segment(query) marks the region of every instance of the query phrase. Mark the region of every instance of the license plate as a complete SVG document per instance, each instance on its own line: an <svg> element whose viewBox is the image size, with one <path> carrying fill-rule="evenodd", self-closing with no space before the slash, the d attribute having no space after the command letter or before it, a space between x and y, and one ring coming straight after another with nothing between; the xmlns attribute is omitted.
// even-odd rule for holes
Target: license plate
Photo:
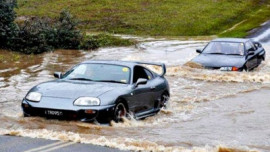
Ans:
<svg viewBox="0 0 270 152"><path fill-rule="evenodd" d="M45 110L45 115L58 116L63 116L63 112L62 111L50 110Z"/></svg>
<svg viewBox="0 0 270 152"><path fill-rule="evenodd" d="M221 67L220 70L223 71L232 71L232 67Z"/></svg>

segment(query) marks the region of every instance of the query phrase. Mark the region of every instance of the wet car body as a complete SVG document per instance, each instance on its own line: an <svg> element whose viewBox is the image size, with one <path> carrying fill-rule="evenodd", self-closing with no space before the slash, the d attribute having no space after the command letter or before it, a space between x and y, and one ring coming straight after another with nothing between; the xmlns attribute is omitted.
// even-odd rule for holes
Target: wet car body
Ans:
<svg viewBox="0 0 270 152"><path fill-rule="evenodd" d="M229 38L220 38L212 41L202 50L195 50L200 54L192 60L192 61L201 65L206 68L211 69L219 69L225 71L240 71L247 70L245 71L251 70L259 66L264 59L265 61L265 51L261 44L258 42L252 41L251 39ZM237 44L242 45L243 49L243 54L232 54L214 53L205 53L205 51L204 50L212 43ZM229 46L228 48L224 48L226 49L230 49Z"/></svg>
<svg viewBox="0 0 270 152"><path fill-rule="evenodd" d="M138 119L153 115L160 111L161 108L165 106L169 98L169 86L167 81L164 77L166 70L165 64L118 61L86 61L77 65L70 70L65 73L67 74L56 73L54 74L58 79L40 84L32 88L27 94L22 103L22 108L25 116L37 116L61 119L74 119L83 121L102 120L112 120L119 121L123 115L131 114ZM69 76L75 70L80 66L93 65L102 67L111 66L118 66L122 68L122 72L130 72L126 75L129 80L125 80L126 83L119 83L115 81L87 81L87 79L69 79L65 78L65 75ZM164 71L160 75L146 68L141 64L161 66ZM99 100L99 104L95 105L75 105L75 101L79 100L84 103L82 98L89 98L89 103L92 99L94 103ZM38 96L35 94L41 94L39 101L32 101L28 99L29 94L34 94L31 96ZM106 76L108 73L103 72L101 76ZM113 74L117 74L118 70ZM117 108L122 110L117 110Z"/></svg>

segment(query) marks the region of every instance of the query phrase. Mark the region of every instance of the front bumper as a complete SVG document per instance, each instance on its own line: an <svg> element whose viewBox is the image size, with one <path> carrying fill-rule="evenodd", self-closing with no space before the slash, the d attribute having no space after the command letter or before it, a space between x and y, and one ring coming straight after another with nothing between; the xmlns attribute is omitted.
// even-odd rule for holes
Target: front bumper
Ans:
<svg viewBox="0 0 270 152"><path fill-rule="evenodd" d="M229 67L223 66L225 67L205 67L203 68L213 70L228 71L233 71L231 72L237 71L241 71L239 72L243 71L243 67L237 68L239 67L231 67L233 66ZM234 68L236 69L233 69Z"/></svg>
<svg viewBox="0 0 270 152"><path fill-rule="evenodd" d="M101 106L93 106L89 107L83 106L82 107L74 106L74 109L64 109L65 107L61 109L57 108L39 107L33 106L37 103L34 103L30 102L25 99L24 99L21 104L23 112L25 116L37 116L55 119L68 120L73 120L88 121L92 121L96 119L109 119L113 116L114 106L115 105Z"/></svg>

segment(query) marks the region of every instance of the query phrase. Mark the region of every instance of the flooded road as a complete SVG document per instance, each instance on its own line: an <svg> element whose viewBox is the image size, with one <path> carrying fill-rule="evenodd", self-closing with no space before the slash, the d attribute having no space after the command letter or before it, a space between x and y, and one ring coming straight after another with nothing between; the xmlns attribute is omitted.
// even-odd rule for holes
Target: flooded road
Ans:
<svg viewBox="0 0 270 152"><path fill-rule="evenodd" d="M102 48L96 51L60 50L35 56L28 56L10 52L4 50L0 50L0 127L0 134L5 134L21 136L88 143L105 146L113 147L125 150L160 151L221 151L221 147L228 148L224 150L239 150L250 151L254 150L261 151L270 151L270 121L266 121L270 119L270 63L268 50L270 50L270 42L262 44L267 53L266 60L257 69L251 72L223 72L216 70L211 70L203 69L189 62L193 58L197 55L195 49L204 47L209 40L163 40L147 39L134 46L128 47L106 48ZM171 89L171 96L169 109L161 111L158 115L140 121L132 120L125 120L124 123L107 125L99 125L88 123L69 121L48 120L41 118L23 118L20 103L22 99L30 88L42 82L54 79L52 74L56 71L65 71L81 61L92 59L134 60L138 61L159 62L165 62L168 67L167 78L169 81Z"/></svg>

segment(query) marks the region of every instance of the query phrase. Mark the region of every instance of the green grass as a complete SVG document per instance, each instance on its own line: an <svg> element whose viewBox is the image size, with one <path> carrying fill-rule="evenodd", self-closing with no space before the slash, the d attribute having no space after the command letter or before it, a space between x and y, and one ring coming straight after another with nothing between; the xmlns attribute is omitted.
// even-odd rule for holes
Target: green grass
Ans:
<svg viewBox="0 0 270 152"><path fill-rule="evenodd" d="M267 5L262 6L261 8L256 10L257 11L252 11L239 25L232 29L225 32L220 33L219 36L222 37L226 37L230 36L231 37L246 37L249 33L250 30L260 26L261 24L270 19L270 0Z"/></svg>
<svg viewBox="0 0 270 152"><path fill-rule="evenodd" d="M269 7L268 6L270 0L18 0L19 6L17 10L18 16L43 16L56 17L62 9L67 9L81 21L81 28L91 31L107 32L114 33L141 35L164 36L186 36L209 35L234 36L245 36L247 31L259 25L263 22L270 19ZM241 24L233 30L220 34L226 30L245 19L248 19L245 24ZM259 10L263 10L262 14Z"/></svg>

